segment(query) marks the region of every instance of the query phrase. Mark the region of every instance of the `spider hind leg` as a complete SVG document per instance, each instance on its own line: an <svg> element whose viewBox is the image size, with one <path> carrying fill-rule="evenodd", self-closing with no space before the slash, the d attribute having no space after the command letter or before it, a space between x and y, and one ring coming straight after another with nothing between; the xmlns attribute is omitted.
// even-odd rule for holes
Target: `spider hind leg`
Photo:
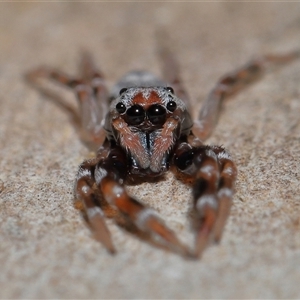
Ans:
<svg viewBox="0 0 300 300"><path fill-rule="evenodd" d="M46 95L59 105L63 107L72 117L75 121L76 128L83 143L87 145L92 150L96 150L103 144L105 137L105 133L102 127L102 121L105 117L108 109L108 94L104 78L101 72L95 68L94 64L90 55L86 53L83 53L80 65L82 78L75 78L55 69L42 66L26 74L26 80L41 92ZM53 92L52 88L44 83L51 82L57 83L74 91L77 97L79 109L79 113L72 107L59 95Z"/></svg>
<svg viewBox="0 0 300 300"><path fill-rule="evenodd" d="M267 72L274 67L279 67L289 63L300 57L300 51L293 52L281 55L265 55L251 61L239 68L222 76L205 100L199 114L198 119L194 122L193 132L200 140L205 141L211 134L216 125L224 100L225 100L238 93L257 81Z"/></svg>

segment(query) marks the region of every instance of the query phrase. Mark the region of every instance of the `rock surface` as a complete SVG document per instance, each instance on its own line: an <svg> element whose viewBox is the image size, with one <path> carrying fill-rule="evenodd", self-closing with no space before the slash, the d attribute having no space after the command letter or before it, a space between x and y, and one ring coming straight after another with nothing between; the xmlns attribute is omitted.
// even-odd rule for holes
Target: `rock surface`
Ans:
<svg viewBox="0 0 300 300"><path fill-rule="evenodd" d="M217 127L208 143L224 145L232 154L238 166L239 174L233 208L220 245L209 247L200 261L187 261L175 255L157 249L135 238L108 221L118 252L117 256L111 256L92 237L72 204L74 180L78 165L90 154L80 142L66 114L53 103L27 85L23 78L25 72L40 65L50 65L74 75L82 48L91 51L107 78L110 85L127 71L134 69L146 69L158 74L160 70L156 52L155 32L164 28L171 40L170 46L180 60L183 78L193 100L195 111L199 109L203 100L220 76L260 54L282 52L300 48L300 6L296 3L225 3L133 3L121 2L116 3L0 3L0 143L1 147L0 176L0 298L241 298L300 298L300 264L300 146L300 60L265 76L263 80L227 102ZM183 241L192 243L187 214L191 194L189 188L184 186L169 174L165 181L130 187L130 191L143 201L157 210ZM72 104L74 99L71 93L62 92Z"/></svg>

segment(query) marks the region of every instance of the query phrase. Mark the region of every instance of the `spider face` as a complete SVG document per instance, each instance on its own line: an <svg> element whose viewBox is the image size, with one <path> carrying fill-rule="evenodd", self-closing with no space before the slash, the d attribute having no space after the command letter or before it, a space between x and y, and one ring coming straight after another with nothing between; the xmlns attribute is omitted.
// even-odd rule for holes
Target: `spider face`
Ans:
<svg viewBox="0 0 300 300"><path fill-rule="evenodd" d="M133 87L129 88L121 88L119 97L111 102L110 111L106 119L106 130L111 133L112 138L120 144L126 151L131 161L132 166L131 173L142 175L144 174L156 176L167 170L169 165L169 155L179 137L182 135L182 129L190 128L192 123L183 101L174 95L174 90L170 87Z"/></svg>

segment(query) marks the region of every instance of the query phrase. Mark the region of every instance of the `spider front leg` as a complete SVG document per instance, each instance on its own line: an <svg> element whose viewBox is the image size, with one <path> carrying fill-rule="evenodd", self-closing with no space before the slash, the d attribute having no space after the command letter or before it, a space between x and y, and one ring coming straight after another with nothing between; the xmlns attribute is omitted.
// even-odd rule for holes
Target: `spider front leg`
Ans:
<svg viewBox="0 0 300 300"><path fill-rule="evenodd" d="M193 147L187 143L182 143L175 152L174 159L174 163L181 172L190 176L194 179L193 188L193 209L195 217L195 228L196 232L195 251L195 256L199 257L211 239L217 242L220 240L226 220L229 215L237 172L235 165L231 159L229 154L222 147L214 146L204 146Z"/></svg>
<svg viewBox="0 0 300 300"><path fill-rule="evenodd" d="M110 252L114 252L110 236L103 220L104 212L102 208L97 194L101 193L106 203L118 212L136 227L141 232L149 236L155 242L171 250L184 256L188 256L189 252L185 246L178 240L176 236L164 223L153 210L144 205L128 195L125 189L124 185L128 172L126 153L118 146L111 148L107 141L99 151L97 159L85 162L80 166L78 180L76 186L76 196L79 209L81 201L88 222L94 232L96 237Z"/></svg>
<svg viewBox="0 0 300 300"><path fill-rule="evenodd" d="M94 174L95 167L99 159L95 157L95 159L85 161L80 165L77 176L77 180L75 186L75 195L74 204L77 209L81 210L90 228L94 234L95 238L103 244L110 253L115 253L115 249L112 242L110 234L104 220L104 212L100 204L99 197L99 193L97 193L96 184Z"/></svg>

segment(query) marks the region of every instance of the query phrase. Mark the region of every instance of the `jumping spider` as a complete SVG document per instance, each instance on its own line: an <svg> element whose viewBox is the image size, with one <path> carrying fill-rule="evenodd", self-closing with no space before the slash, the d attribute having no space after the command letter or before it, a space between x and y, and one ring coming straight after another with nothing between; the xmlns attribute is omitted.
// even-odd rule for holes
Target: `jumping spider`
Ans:
<svg viewBox="0 0 300 300"><path fill-rule="evenodd" d="M268 55L252 61L243 67L222 77L217 83L205 101L197 120L193 122L188 108L189 98L180 79L178 64L170 52L165 48L160 51L163 64L164 82L150 73L142 71L134 71L127 74L108 92L102 73L94 67L91 57L85 53L81 62L82 79L77 80L55 70L43 67L29 73L27 77L37 88L45 92L41 79L48 79L73 89L76 93L80 109L81 127L79 131L82 139L98 150L95 157L84 161L79 167L75 187L75 206L81 210L95 237L112 253L116 252L105 220L106 215L120 215L141 233L172 251L185 256L199 257L210 240L219 241L230 210L237 173L237 169L229 154L223 147L206 145L202 142L210 135L216 123L223 100L259 78L269 65L289 62L298 56L299 52L280 56ZM145 179L160 176L171 168L193 181L193 212L196 217L195 234L195 244L192 250L181 243L176 236L153 210L128 195L124 186L128 180Z"/></svg>

